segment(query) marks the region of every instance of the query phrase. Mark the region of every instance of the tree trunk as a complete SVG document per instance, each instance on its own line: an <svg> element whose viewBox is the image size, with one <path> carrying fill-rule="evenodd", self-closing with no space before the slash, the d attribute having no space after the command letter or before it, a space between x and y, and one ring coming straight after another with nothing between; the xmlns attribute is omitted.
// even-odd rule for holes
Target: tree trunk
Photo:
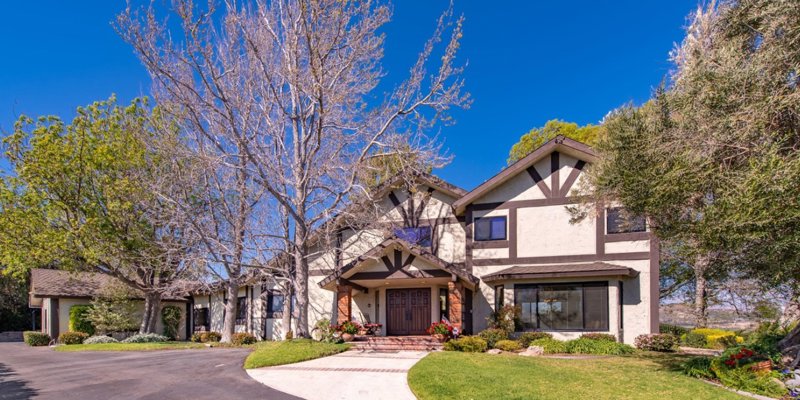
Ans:
<svg viewBox="0 0 800 400"><path fill-rule="evenodd" d="M224 315L223 328L221 334L221 342L226 343L230 342L235 330L236 317L237 313L237 303L239 287L238 283L231 279L226 283L226 302L224 306Z"/></svg>
<svg viewBox="0 0 800 400"><path fill-rule="evenodd" d="M160 293L145 293L144 300L144 307L141 324L140 325L139 333L155 333L155 326L158 316L158 311L160 307Z"/></svg>
<svg viewBox="0 0 800 400"><path fill-rule="evenodd" d="M695 276L695 296L694 305L695 323L697 327L707 327L707 282L706 273L708 265L708 257L702 256L697 258L694 266Z"/></svg>
<svg viewBox="0 0 800 400"><path fill-rule="evenodd" d="M282 293L284 296L284 302L282 310L282 338L286 339L288 334L292 329L292 283L284 285L283 284Z"/></svg>
<svg viewBox="0 0 800 400"><path fill-rule="evenodd" d="M161 334L164 332L157 332L157 329L156 329L159 318L160 320L161 298L160 293L155 292L151 295L152 297L150 302L151 306L150 320L148 324L148 333L154 333Z"/></svg>
<svg viewBox="0 0 800 400"><path fill-rule="evenodd" d="M795 294L790 302L786 306L781 317L781 325L786 326L800 319L800 295ZM778 344L779 350L784 351L795 346L800 345L800 324L797 324Z"/></svg>
<svg viewBox="0 0 800 400"><path fill-rule="evenodd" d="M295 328L296 337L301 337L305 338L309 337L308 304L309 299L308 292L308 264L305 256L306 252L305 244L300 244L295 252L295 285L296 307L293 314L296 322Z"/></svg>

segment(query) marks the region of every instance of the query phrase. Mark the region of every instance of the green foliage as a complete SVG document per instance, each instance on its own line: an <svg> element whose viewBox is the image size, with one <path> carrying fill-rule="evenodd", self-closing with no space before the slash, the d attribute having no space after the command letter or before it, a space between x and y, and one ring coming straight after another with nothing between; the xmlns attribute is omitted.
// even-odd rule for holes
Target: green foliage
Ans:
<svg viewBox="0 0 800 400"><path fill-rule="evenodd" d="M101 288L99 295L92 300L92 306L86 314L86 319L91 322L98 334L103 335L108 333L133 331L138 329L138 325L134 318L136 314L137 310L136 304L130 299L136 295L128 288L121 284L112 284L105 287Z"/></svg>
<svg viewBox="0 0 800 400"><path fill-rule="evenodd" d="M192 335L190 340L193 342L205 343L214 342L219 342L221 339L221 334L213 331L207 332L197 332Z"/></svg>
<svg viewBox="0 0 800 400"><path fill-rule="evenodd" d="M692 377L704 379L714 379L715 375L711 368L712 363L712 359L708 357L693 357L682 364L683 373Z"/></svg>
<svg viewBox="0 0 800 400"><path fill-rule="evenodd" d="M564 122L560 120L555 119L546 122L543 127L535 128L520 137L519 141L513 146L509 154L508 163L509 165L523 158L535 150L548 141L559 135L590 145L594 144L604 132L603 126L591 125L579 126L575 123Z"/></svg>
<svg viewBox="0 0 800 400"><path fill-rule="evenodd" d="M513 340L501 340L497 342L496 341L494 349L495 348L503 351L512 352L520 350L522 346L521 346L520 342Z"/></svg>
<svg viewBox="0 0 800 400"><path fill-rule="evenodd" d="M249 354L244 363L244 368L248 369L279 365L290 364L332 355L348 350L351 346L348 344L342 344L326 343L305 339L294 339L296 340L273 341L263 341L257 344L254 351Z"/></svg>
<svg viewBox="0 0 800 400"><path fill-rule="evenodd" d="M677 337L680 337L690 331L690 329L675 325L661 323L659 327L660 333L665 334L671 334Z"/></svg>
<svg viewBox="0 0 800 400"><path fill-rule="evenodd" d="M757 394L778 398L787 394L787 389L775 381L777 374L772 372L766 373L757 373L751 370L751 365L748 364L731 368L724 364L724 355L711 360L711 369L719 382L725 386Z"/></svg>
<svg viewBox="0 0 800 400"><path fill-rule="evenodd" d="M507 303L498 310L494 310L487 319L489 328L504 330L508 334L510 334L521 327L521 308Z"/></svg>
<svg viewBox="0 0 800 400"><path fill-rule="evenodd" d="M779 321L762 323L747 337L745 345L749 348L760 354L767 356L775 362L780 362L782 356L781 352L778 348L778 343L788 334L788 329L781 326Z"/></svg>
<svg viewBox="0 0 800 400"><path fill-rule="evenodd" d="M88 317L92 306L90 305L77 305L70 307L69 316L69 331L82 332L90 336L95 333L95 329Z"/></svg>
<svg viewBox="0 0 800 400"><path fill-rule="evenodd" d="M340 343L344 341L336 334L335 326L332 326L330 320L326 319L321 319L316 322L315 327L313 331L314 338L322 342L329 343Z"/></svg>
<svg viewBox="0 0 800 400"><path fill-rule="evenodd" d="M706 336L698 333L691 332L684 334L681 338L681 342L690 347L697 348L705 348L707 345L707 341Z"/></svg>
<svg viewBox="0 0 800 400"><path fill-rule="evenodd" d="M122 343L146 343L165 342L170 341L168 337L152 333L146 333L142 334L137 334L129 337L123 340Z"/></svg>
<svg viewBox="0 0 800 400"><path fill-rule="evenodd" d="M525 332L519 335L518 340L523 347L527 348L533 341L546 338L551 340L553 335L545 332Z"/></svg>
<svg viewBox="0 0 800 400"><path fill-rule="evenodd" d="M532 341L528 346L538 346L543 348L546 354L554 354L567 353L566 343L552 338L543 338Z"/></svg>
<svg viewBox="0 0 800 400"><path fill-rule="evenodd" d="M696 338L696 335L701 335L704 337L705 343L704 347L718 349L729 347L724 344L729 343L739 344L743 342L743 338L739 336L734 332L720 329L706 328L693 329L689 334L686 335L686 341L688 345L690 340L697 344L703 342Z"/></svg>
<svg viewBox="0 0 800 400"><path fill-rule="evenodd" d="M480 332L478 336L486 341L489 348L494 348L495 344L499 341L508 339L509 335L507 331L503 329L494 328L490 328Z"/></svg>
<svg viewBox="0 0 800 400"><path fill-rule="evenodd" d="M20 277L5 274L0 270L0 332L9 331L18 331L31 328L31 319L30 310L28 307L28 276L24 275Z"/></svg>
<svg viewBox="0 0 800 400"><path fill-rule="evenodd" d="M118 343L120 342L116 339L112 337L106 336L92 336L83 341L83 344L99 344L114 343Z"/></svg>
<svg viewBox="0 0 800 400"><path fill-rule="evenodd" d="M635 338L635 345L638 349L647 351L668 352L674 351L678 344L678 338L672 334L664 333L659 334L649 334L641 335Z"/></svg>
<svg viewBox="0 0 800 400"><path fill-rule="evenodd" d="M47 346L51 340L50 336L44 333L37 331L25 331L23 334L23 338L25 343L30 346Z"/></svg>
<svg viewBox="0 0 800 400"><path fill-rule="evenodd" d="M66 345L70 345L81 344L90 336L83 332L76 332L68 331L60 334L58 338L58 343Z"/></svg>
<svg viewBox="0 0 800 400"><path fill-rule="evenodd" d="M625 344L603 340L596 340L579 338L565 342L566 353L575 354L587 354L610 355L620 355L631 354L635 352L634 348Z"/></svg>
<svg viewBox="0 0 800 400"><path fill-rule="evenodd" d="M257 338L253 335L249 333L245 333L239 332L241 333L236 333L232 335L231 339L231 343L238 346L245 345L255 344L257 342Z"/></svg>
<svg viewBox="0 0 800 400"><path fill-rule="evenodd" d="M585 333L580 336L581 339L596 340L608 341L612 342L616 342L617 340L616 336L611 334L599 333Z"/></svg>
<svg viewBox="0 0 800 400"><path fill-rule="evenodd" d="M172 340L176 340L179 336L179 331L182 315L182 311L180 307L168 305L163 307L161 311L161 316L163 327L165 337L166 336Z"/></svg>
<svg viewBox="0 0 800 400"><path fill-rule="evenodd" d="M481 353L487 351L488 348L487 341L477 336L463 336L456 339L454 339L444 343L444 350L448 351L471 352Z"/></svg>

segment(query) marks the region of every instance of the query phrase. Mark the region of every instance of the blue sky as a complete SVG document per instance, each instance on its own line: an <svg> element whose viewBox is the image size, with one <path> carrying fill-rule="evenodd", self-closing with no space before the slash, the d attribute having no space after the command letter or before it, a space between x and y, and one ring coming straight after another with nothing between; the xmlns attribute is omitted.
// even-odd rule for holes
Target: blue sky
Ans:
<svg viewBox="0 0 800 400"><path fill-rule="evenodd" d="M649 1L545 1L492 2L457 0L455 9L466 16L465 31L460 57L469 63L464 77L475 102L469 110L455 112L456 125L442 128L440 135L449 153L456 157L450 165L436 172L440 177L469 190L503 168L510 148L522 134L555 118L581 123L596 123L610 110L628 102L642 103L670 70L668 53L682 38L687 15L697 6L697 0ZM149 78L131 50L112 29L111 21L124 7L124 1L84 0L77 2L53 1L4 2L0 7L0 100L0 132L10 132L18 115L56 114L71 119L75 108L116 93L122 102L149 93ZM398 0L394 6L394 19L386 28L387 39L384 63L390 81L401 80L432 30L437 16L447 5L448 1Z"/></svg>

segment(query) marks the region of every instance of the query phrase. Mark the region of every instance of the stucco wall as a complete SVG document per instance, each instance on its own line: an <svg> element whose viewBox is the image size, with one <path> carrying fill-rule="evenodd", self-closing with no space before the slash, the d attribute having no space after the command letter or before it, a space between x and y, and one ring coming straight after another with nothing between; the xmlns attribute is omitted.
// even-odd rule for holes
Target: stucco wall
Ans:
<svg viewBox="0 0 800 400"><path fill-rule="evenodd" d="M70 308L77 305L86 305L91 304L91 299L79 298L59 298L58 305L58 320L59 330L58 334L65 332L69 330L69 318ZM182 302L165 301L161 303L161 309L166 306L175 306L180 308L182 316L178 331L178 340L186 340L186 303ZM141 320L141 317L144 309L144 305L143 301L134 301L137 311L133 318L138 324ZM163 334L164 328L159 312L159 316L156 325L156 333ZM46 304L50 307L51 302L47 299ZM52 322L48 322L48 327L50 327Z"/></svg>

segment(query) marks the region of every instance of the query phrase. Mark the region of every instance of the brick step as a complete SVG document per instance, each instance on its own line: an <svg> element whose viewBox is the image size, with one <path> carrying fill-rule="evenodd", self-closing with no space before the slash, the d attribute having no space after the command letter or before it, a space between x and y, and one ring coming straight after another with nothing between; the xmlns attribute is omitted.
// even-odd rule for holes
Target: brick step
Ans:
<svg viewBox="0 0 800 400"><path fill-rule="evenodd" d="M357 338L351 344L355 350L368 351L397 351L401 350L420 351L428 351L441 350L443 347L442 343L431 337L427 336L378 337L366 337L362 336Z"/></svg>

